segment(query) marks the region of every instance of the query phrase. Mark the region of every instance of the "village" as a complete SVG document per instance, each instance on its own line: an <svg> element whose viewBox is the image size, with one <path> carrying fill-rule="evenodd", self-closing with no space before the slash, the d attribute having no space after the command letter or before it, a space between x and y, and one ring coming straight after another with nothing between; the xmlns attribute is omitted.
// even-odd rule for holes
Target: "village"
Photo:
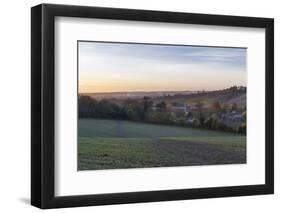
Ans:
<svg viewBox="0 0 281 213"><path fill-rule="evenodd" d="M211 104L205 105L201 102L199 102L192 104L182 104L182 105L174 103L170 105L166 105L165 101L151 106L154 113L160 112L165 113L170 113L173 118L173 123L178 124L183 126L198 127L213 129L231 131L244 133L246 129L246 113L245 109L238 108L237 104L227 105L221 106L220 102L215 102Z"/></svg>
<svg viewBox="0 0 281 213"><path fill-rule="evenodd" d="M163 94L159 96L147 96L131 98L104 98L96 99L95 97L82 95L79 98L79 116L84 117L114 119L126 120L149 123L187 127L198 128L246 134L246 88L234 86L223 90L211 91L203 91L186 94L178 93L172 94Z"/></svg>

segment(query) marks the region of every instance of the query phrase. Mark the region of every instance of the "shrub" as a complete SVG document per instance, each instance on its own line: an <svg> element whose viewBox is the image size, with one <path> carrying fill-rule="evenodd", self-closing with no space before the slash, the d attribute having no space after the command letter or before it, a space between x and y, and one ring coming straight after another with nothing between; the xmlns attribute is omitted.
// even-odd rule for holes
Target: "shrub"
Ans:
<svg viewBox="0 0 281 213"><path fill-rule="evenodd" d="M238 131L240 133L246 134L246 123L243 123L239 126Z"/></svg>

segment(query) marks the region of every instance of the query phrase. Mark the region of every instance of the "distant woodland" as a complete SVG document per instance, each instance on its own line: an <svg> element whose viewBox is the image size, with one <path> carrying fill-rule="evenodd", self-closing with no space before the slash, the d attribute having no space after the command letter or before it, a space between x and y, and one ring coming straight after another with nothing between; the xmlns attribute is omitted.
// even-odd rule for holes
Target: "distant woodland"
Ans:
<svg viewBox="0 0 281 213"><path fill-rule="evenodd" d="M103 119L124 120L167 125L171 125L187 127L200 128L246 134L246 119L247 115L246 110L246 87L238 86L234 86L222 90L210 91L199 91L188 94L176 93L166 95L154 96L131 97L125 98L114 98L114 94L109 98L94 98L96 96L80 94L78 100L78 104L79 118L96 118Z"/></svg>

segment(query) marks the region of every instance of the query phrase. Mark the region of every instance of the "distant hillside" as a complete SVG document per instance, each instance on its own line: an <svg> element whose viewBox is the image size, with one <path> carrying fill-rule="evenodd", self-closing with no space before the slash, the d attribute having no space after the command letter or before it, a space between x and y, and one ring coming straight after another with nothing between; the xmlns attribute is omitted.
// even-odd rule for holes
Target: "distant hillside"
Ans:
<svg viewBox="0 0 281 213"><path fill-rule="evenodd" d="M239 93L237 94L236 94L233 96L229 98L221 97L221 101L231 105L231 104L235 103L242 107L245 107L246 105L246 93L242 94L243 93Z"/></svg>
<svg viewBox="0 0 281 213"><path fill-rule="evenodd" d="M117 92L99 93L83 93L79 95L86 95L92 97L96 99L135 99L142 98L145 96L152 97L150 98L165 96L173 96L179 93L185 95L195 93L194 91L152 91L146 92L142 91L139 91L135 92Z"/></svg>
<svg viewBox="0 0 281 213"><path fill-rule="evenodd" d="M159 102L164 101L169 104L177 104L181 105L188 104L195 104L199 102L203 103L207 106L212 104L217 101L222 104L226 104L231 105L235 102L240 108L244 108L246 105L246 87L241 86L237 87L238 86L235 86L220 90L208 91L159 91L145 92L141 91L137 92L124 92L102 93L84 93L79 95L85 95L89 96L98 100L105 99L109 99L114 100L117 102L123 102L123 100L132 99L141 99L145 96L152 98L155 103Z"/></svg>
<svg viewBox="0 0 281 213"><path fill-rule="evenodd" d="M173 104L177 103L178 104L187 104L192 105L201 102L207 106L212 104L217 101L221 103L222 104L226 104L231 105L235 102L240 108L244 108L246 105L246 87L231 87L226 89L213 91L203 91L195 92L188 94L186 94L178 93L172 96L163 96L155 98L154 100L158 102L164 101Z"/></svg>

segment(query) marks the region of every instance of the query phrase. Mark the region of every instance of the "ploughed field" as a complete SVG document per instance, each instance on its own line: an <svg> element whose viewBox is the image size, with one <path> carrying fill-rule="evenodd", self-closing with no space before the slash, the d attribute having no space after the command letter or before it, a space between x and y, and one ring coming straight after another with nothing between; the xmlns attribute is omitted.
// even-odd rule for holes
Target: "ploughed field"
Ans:
<svg viewBox="0 0 281 213"><path fill-rule="evenodd" d="M78 126L78 170L110 169L160 167L182 166L203 165L228 164L241 164L246 163L246 136L238 134L182 127L141 123L128 121L111 120L93 119L79 119Z"/></svg>

